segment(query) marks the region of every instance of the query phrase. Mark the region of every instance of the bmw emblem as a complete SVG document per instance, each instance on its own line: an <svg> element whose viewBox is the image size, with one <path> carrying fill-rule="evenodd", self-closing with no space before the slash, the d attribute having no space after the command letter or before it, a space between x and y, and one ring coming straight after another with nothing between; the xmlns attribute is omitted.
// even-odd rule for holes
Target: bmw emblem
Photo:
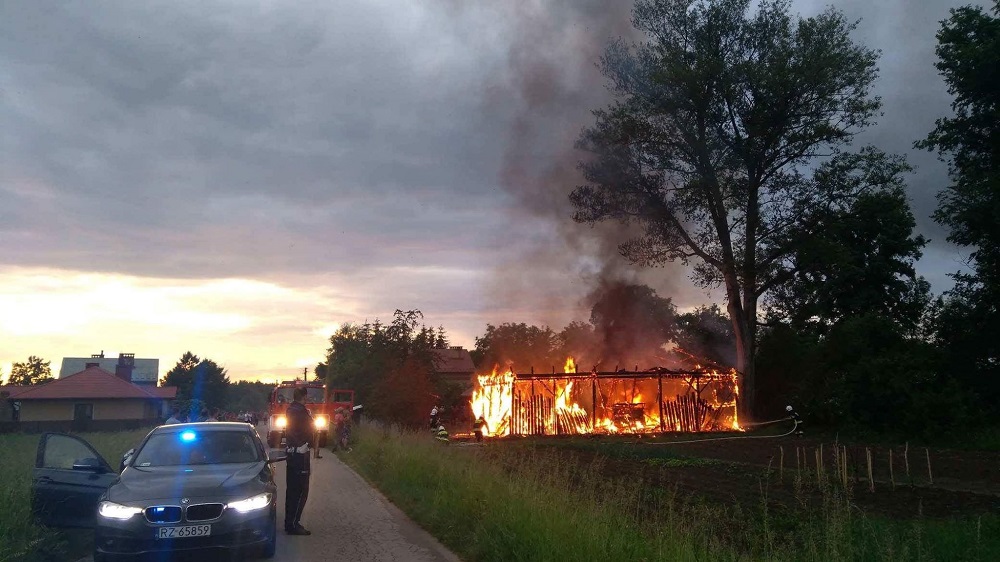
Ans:
<svg viewBox="0 0 1000 562"><path fill-rule="evenodd" d="M190 500L188 499L190 498L182 498L181 501L182 504L188 504Z"/></svg>

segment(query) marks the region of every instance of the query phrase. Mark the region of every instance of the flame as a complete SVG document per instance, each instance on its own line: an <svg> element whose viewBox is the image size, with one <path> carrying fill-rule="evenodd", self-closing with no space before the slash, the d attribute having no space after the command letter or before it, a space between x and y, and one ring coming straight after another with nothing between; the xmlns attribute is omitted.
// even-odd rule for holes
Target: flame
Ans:
<svg viewBox="0 0 1000 562"><path fill-rule="evenodd" d="M500 374L498 365L493 368L491 375L477 375L478 384L473 392L471 403L473 414L477 420L481 415L485 420L487 425L483 429L484 435L505 434L504 429L509 421L512 404L512 395L514 375L510 368Z"/></svg>
<svg viewBox="0 0 1000 562"><path fill-rule="evenodd" d="M478 375L470 406L475 417L483 416L487 424L483 432L487 435L649 433L665 431L695 431L742 430L737 420L736 403L739 394L737 373L733 368L727 373L716 370L699 369L698 379L666 378L651 370L649 377L633 376L618 379L594 373L588 378L577 374L575 360L570 356L563 365L567 377L526 375L519 379L510 367L502 372L496 366L490 374Z"/></svg>

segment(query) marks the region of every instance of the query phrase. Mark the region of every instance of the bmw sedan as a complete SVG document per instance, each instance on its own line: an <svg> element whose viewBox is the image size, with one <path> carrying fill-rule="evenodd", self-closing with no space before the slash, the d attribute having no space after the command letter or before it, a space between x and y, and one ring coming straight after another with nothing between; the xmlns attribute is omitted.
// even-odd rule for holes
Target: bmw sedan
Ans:
<svg viewBox="0 0 1000 562"><path fill-rule="evenodd" d="M155 428L122 460L120 475L87 442L75 436L56 433L43 434L38 447L32 490L32 511L42 523L52 526L93 526L95 533L94 561L223 548L238 554L255 551L268 558L274 555L276 536L276 490L272 464L285 458L282 451L274 451L271 459L256 430L246 423L213 423L172 424Z"/></svg>

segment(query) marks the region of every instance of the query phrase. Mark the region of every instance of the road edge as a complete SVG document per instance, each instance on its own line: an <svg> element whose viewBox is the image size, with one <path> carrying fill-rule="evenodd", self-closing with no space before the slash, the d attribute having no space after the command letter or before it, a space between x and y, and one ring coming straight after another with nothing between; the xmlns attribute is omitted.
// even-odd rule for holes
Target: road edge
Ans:
<svg viewBox="0 0 1000 562"><path fill-rule="evenodd" d="M356 478L360 480L364 485L368 486L390 514L403 520L407 521L422 532L429 540L429 547L442 559L448 562L464 562L461 558L442 543L436 536L413 519L396 505L371 482L361 474L354 470L352 466L345 462L335 453L331 455L348 470Z"/></svg>

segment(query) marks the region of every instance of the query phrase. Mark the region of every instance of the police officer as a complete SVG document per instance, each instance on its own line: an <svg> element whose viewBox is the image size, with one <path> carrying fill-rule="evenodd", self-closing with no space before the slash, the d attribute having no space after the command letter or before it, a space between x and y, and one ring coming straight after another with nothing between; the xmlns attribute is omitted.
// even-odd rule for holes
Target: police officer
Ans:
<svg viewBox="0 0 1000 562"><path fill-rule="evenodd" d="M299 523L308 494L310 471L310 444L313 440L314 426L313 417L305 407L304 403L307 392L305 387L299 387L293 391L293 403L288 406L286 413L287 425L285 430L287 459L286 476L285 531L291 535L309 535L312 534Z"/></svg>

